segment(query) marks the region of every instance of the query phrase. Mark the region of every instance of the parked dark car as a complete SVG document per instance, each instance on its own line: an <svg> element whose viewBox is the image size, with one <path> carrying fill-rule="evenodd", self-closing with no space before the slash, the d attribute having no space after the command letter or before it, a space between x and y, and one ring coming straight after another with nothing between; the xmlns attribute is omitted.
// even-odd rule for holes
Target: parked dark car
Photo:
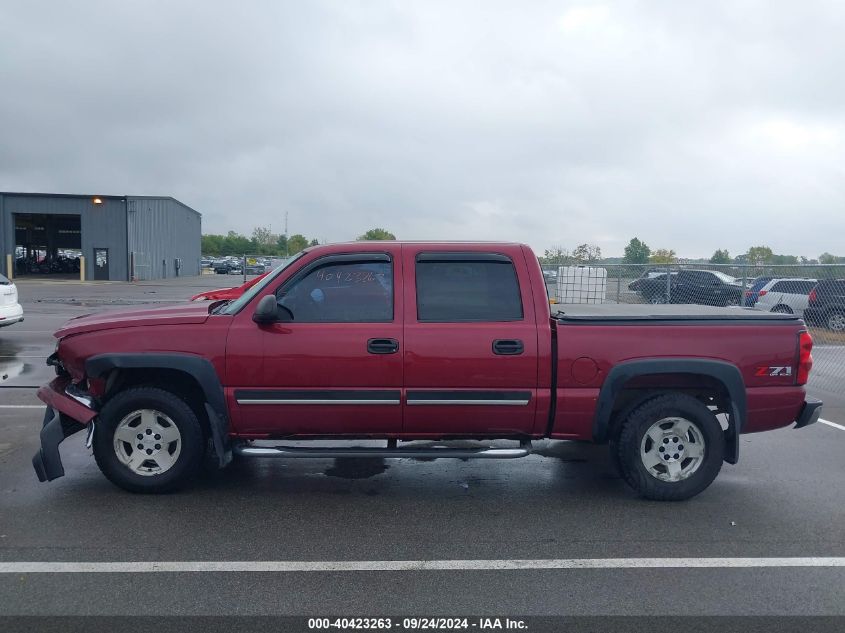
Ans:
<svg viewBox="0 0 845 633"><path fill-rule="evenodd" d="M808 306L805 310L803 316L805 321L812 325L824 326L836 332L845 332L845 279L827 280L818 283L808 296Z"/></svg>
<svg viewBox="0 0 845 633"><path fill-rule="evenodd" d="M234 274L232 273L241 274L242 272L242 266L238 261L225 260L220 262L215 263L213 269L216 274Z"/></svg>
<svg viewBox="0 0 845 633"><path fill-rule="evenodd" d="M745 307L753 307L759 299L759 292L767 283L774 278L770 276L760 276L753 280L749 288L745 290L742 305Z"/></svg>
<svg viewBox="0 0 845 633"><path fill-rule="evenodd" d="M629 284L628 288L633 291L638 292L647 303L658 304L667 303L667 288L666 273L658 274L653 274L649 272ZM677 273L671 273L673 282Z"/></svg>
<svg viewBox="0 0 845 633"><path fill-rule="evenodd" d="M629 289L637 291L648 303L698 304L716 306L740 306L743 299L743 288L740 282L720 271L700 270L682 270L676 273L671 273L667 295L667 283L665 274L650 278L641 278L629 284Z"/></svg>

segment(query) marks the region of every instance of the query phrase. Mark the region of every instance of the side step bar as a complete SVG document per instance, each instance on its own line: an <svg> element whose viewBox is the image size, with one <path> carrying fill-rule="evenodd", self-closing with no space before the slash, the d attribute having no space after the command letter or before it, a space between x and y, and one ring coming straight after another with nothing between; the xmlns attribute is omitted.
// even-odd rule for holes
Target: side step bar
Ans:
<svg viewBox="0 0 845 633"><path fill-rule="evenodd" d="M324 447L258 446L241 445L233 448L234 452L238 455L246 457L293 458L360 458L369 457L392 458L428 458L491 459L511 459L525 457L531 454L531 443L521 443L520 448L491 448L487 447L471 448L418 448L342 447L336 448Z"/></svg>

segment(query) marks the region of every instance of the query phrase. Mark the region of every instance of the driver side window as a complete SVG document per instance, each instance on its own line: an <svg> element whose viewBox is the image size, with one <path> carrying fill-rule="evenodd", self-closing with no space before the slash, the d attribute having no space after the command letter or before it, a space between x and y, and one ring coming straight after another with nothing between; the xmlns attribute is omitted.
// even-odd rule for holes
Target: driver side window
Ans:
<svg viewBox="0 0 845 633"><path fill-rule="evenodd" d="M393 281L392 262L376 262L363 260L358 262L329 263L312 270L305 276L280 289L277 294L277 303L291 311L294 322L313 323L317 322L336 323L389 322L393 320Z"/></svg>

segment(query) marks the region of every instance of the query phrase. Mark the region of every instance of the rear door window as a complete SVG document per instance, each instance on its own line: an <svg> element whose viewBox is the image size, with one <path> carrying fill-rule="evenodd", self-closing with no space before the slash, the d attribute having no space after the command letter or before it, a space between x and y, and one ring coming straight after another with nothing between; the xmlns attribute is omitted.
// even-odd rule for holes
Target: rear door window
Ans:
<svg viewBox="0 0 845 633"><path fill-rule="evenodd" d="M513 263L508 257L496 254L450 253L424 253L417 256L416 268L417 317L420 322L491 322L523 320L523 309L518 281Z"/></svg>
<svg viewBox="0 0 845 633"><path fill-rule="evenodd" d="M785 280L775 283L772 289L772 293L784 293L791 294L808 295L811 290L815 287L816 283L815 281L794 280Z"/></svg>

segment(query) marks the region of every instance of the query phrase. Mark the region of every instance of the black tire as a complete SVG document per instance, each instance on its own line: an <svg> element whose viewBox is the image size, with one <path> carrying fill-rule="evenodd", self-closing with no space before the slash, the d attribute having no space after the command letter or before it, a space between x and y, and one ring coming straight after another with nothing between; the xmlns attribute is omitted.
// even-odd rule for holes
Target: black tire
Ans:
<svg viewBox="0 0 845 633"><path fill-rule="evenodd" d="M154 387L135 387L119 393L104 405L97 419L93 442L93 448L95 459L101 471L114 484L130 492L143 493L162 493L174 490L188 482L200 469L206 446L200 422L196 414L185 401L173 393ZM167 416L179 430L180 442L178 457L167 470L159 474L139 475L121 461L115 448L115 433L121 421L134 412L143 409L153 409Z"/></svg>
<svg viewBox="0 0 845 633"><path fill-rule="evenodd" d="M703 403L688 395L677 393L668 393L649 400L634 409L623 422L620 433L611 444L611 450L616 452L614 461L618 464L622 478L644 498L661 501L677 501L691 498L706 489L718 475L722 465L724 453L724 434L716 417ZM654 423L669 417L683 418L696 426L703 440L704 455L696 470L685 479L673 482L661 480L647 469L641 457L641 447L645 434Z"/></svg>

